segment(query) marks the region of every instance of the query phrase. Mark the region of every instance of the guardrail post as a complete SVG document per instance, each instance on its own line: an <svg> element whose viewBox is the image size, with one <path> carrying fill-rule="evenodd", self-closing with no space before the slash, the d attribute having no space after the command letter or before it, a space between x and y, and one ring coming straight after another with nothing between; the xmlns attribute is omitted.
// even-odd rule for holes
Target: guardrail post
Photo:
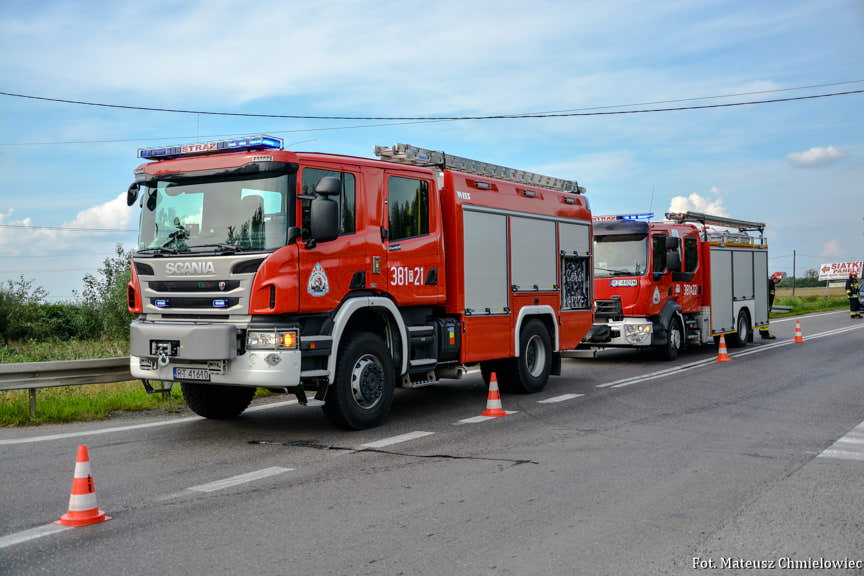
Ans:
<svg viewBox="0 0 864 576"><path fill-rule="evenodd" d="M30 419L35 418L36 412L36 398L37 388L29 388L29 409Z"/></svg>

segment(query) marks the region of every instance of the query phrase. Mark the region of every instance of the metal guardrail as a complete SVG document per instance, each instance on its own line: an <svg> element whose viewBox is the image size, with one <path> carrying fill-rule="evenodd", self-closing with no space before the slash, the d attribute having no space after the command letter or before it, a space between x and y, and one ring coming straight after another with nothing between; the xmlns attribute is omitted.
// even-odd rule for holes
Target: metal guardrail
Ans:
<svg viewBox="0 0 864 576"><path fill-rule="evenodd" d="M36 390L42 388L90 384L122 382L133 379L129 367L129 357L113 357L115 358L78 360L0 364L0 391L25 389L29 391L31 417L35 415L36 405Z"/></svg>

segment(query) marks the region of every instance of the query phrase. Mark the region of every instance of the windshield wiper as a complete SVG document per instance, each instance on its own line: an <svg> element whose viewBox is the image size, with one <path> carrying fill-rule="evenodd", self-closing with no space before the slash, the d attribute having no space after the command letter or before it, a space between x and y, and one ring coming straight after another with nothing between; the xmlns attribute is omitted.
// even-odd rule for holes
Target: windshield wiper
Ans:
<svg viewBox="0 0 864 576"><path fill-rule="evenodd" d="M601 270L609 273L613 276L632 276L637 274L633 272L625 270L621 270L602 268L596 268L596 270Z"/></svg>
<svg viewBox="0 0 864 576"><path fill-rule="evenodd" d="M232 254L236 253L239 249L236 245L225 243L215 243L211 244L202 244L189 246L190 249L205 248L215 248L222 254Z"/></svg>
<svg viewBox="0 0 864 576"><path fill-rule="evenodd" d="M146 253L159 254L176 254L179 252L176 248L164 246L158 246L160 247L147 248L138 250L138 253L142 254Z"/></svg>

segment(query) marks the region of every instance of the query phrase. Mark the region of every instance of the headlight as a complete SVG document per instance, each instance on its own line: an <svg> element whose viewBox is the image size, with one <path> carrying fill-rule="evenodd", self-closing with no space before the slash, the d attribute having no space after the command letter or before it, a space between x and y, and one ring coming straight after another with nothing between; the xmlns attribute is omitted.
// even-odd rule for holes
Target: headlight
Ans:
<svg viewBox="0 0 864 576"><path fill-rule="evenodd" d="M624 324L624 335L628 342L635 345L645 345L649 343L651 338L652 328L651 324Z"/></svg>
<svg viewBox="0 0 864 576"><path fill-rule="evenodd" d="M299 337L296 330L289 330L255 331L249 330L246 336L246 345L247 349L265 349L269 350L290 349L297 349Z"/></svg>

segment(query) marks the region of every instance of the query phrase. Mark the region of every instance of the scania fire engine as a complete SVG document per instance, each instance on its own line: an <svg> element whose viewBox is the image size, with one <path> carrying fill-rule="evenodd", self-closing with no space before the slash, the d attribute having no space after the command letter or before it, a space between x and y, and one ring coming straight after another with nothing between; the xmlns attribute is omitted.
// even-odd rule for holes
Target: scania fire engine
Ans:
<svg viewBox="0 0 864 576"><path fill-rule="evenodd" d="M646 222L643 215L598 216L594 221L595 323L585 340L586 346L595 350L605 347L656 348L665 359L674 360L685 343L702 344L712 342L721 335L729 335L730 346L743 346L753 338L754 328L768 325L768 255L764 232L765 224L693 212L667 213L665 222Z"/></svg>
<svg viewBox="0 0 864 576"><path fill-rule="evenodd" d="M131 325L131 371L151 391L180 381L186 402L199 416L230 419L246 410L257 387L294 394L302 405L320 405L334 424L355 430L379 424L389 411L396 386L411 388L461 376L478 365L486 378L494 371L502 388L530 394L543 389L550 374L560 374L560 350L576 348L592 325L591 282L591 213L584 191L577 183L402 144L374 148L378 159L284 150L280 139L260 137L139 150L139 157L149 161L137 167L127 202L141 204L140 236L128 289L129 309L139 315Z"/></svg>

